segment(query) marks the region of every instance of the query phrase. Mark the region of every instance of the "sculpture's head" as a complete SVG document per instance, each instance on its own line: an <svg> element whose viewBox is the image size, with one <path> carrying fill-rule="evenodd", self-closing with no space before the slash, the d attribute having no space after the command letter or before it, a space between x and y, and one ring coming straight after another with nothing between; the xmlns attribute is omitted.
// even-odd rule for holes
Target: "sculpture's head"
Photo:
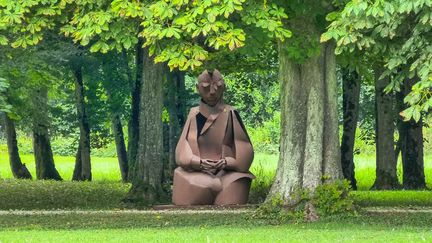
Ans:
<svg viewBox="0 0 432 243"><path fill-rule="evenodd" d="M219 103L223 95L225 88L225 84L223 79L219 71L216 69L212 72L205 70L198 78L198 82L196 86L199 93L203 101L210 106L214 106Z"/></svg>

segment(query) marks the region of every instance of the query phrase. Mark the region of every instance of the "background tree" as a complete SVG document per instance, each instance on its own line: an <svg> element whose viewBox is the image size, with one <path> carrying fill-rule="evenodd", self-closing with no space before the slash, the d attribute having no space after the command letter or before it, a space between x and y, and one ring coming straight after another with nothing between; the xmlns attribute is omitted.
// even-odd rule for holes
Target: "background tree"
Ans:
<svg viewBox="0 0 432 243"><path fill-rule="evenodd" d="M130 76L126 67L128 67L128 63L127 56L113 51L106 55L102 54L97 56L101 72L95 72L101 75L95 75L100 78L107 97L107 106L109 106L112 132L114 136L118 161L123 182L127 182L128 180L129 166L127 153L123 130L122 120L128 95L129 89L128 83L134 81Z"/></svg>
<svg viewBox="0 0 432 243"><path fill-rule="evenodd" d="M407 120L413 119L418 122L421 117L421 112L427 112L432 103L430 90L431 84L431 67L428 60L432 57L431 46L430 25L431 1L376 1L372 3L365 1L349 1L341 12L332 14L333 22L330 26L329 31L322 37L323 41L332 38L338 42L337 52L358 50L382 57L384 71L380 78L391 76L391 81L386 87L385 92L389 92L393 89L398 92L407 80L417 80L404 100L411 105L400 114ZM408 167L403 171L416 171L414 177L422 178L422 164L421 159L414 163L417 170L412 170ZM415 160L417 156L413 155L411 162ZM411 163L405 162L404 167ZM422 136L417 131L417 136Z"/></svg>
<svg viewBox="0 0 432 243"><path fill-rule="evenodd" d="M383 73L376 70L375 91L375 115L376 153L376 178L373 186L371 187L374 189L386 190L398 188L399 184L396 171L397 162L394 149L394 128L395 130L394 121L394 95L391 93L385 93L384 89L390 84L390 77L380 78L380 75Z"/></svg>
<svg viewBox="0 0 432 243"><path fill-rule="evenodd" d="M9 156L9 160L12 172L15 178L22 179L32 179L32 177L26 166L22 163L20 158L17 140L16 130L14 122L5 112L1 115L3 116L6 136Z"/></svg>
<svg viewBox="0 0 432 243"><path fill-rule="evenodd" d="M51 179L62 180L55 167L51 149L49 131L48 133L49 123L49 115L47 103L48 89L51 80L55 80L54 74L45 63L43 57L34 48L22 56L21 50L6 50L5 54L16 56L14 59L6 58L1 58L6 65L0 69L1 75L12 81L8 94L8 100L12 106L9 114L18 119L22 119L27 125L29 129L33 134L34 153L36 164L36 173L38 179ZM14 151L12 142L10 149Z"/></svg>
<svg viewBox="0 0 432 243"><path fill-rule="evenodd" d="M359 114L359 108L361 76L359 74L356 70L351 70L347 67L342 69L343 103L343 132L341 142L341 161L344 178L350 181L352 189L356 190L357 188L355 176L354 153L355 138Z"/></svg>
<svg viewBox="0 0 432 243"><path fill-rule="evenodd" d="M70 62L71 70L75 78L74 83L75 88L76 104L79 128L80 132L79 143L76 156L75 167L73 174L73 180L86 180L91 181L92 179L91 167L90 150L90 128L87 111L86 110L84 85L83 72L83 58L76 57L71 59Z"/></svg>

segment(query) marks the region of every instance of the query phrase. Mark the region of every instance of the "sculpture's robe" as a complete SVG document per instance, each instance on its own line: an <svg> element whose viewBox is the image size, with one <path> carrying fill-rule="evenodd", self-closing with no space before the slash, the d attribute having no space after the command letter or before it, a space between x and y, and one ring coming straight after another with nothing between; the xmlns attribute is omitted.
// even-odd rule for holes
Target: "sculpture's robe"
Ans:
<svg viewBox="0 0 432 243"><path fill-rule="evenodd" d="M245 128L238 114L231 106L221 103L213 107L207 105L201 101L200 106L192 108L189 114L176 148L176 162L179 167L175 171L174 176L173 203L177 205L209 204L218 203L216 201L226 200L226 195L218 199L219 194L232 183L243 178L253 179L254 177L249 171L254 155L253 148ZM200 162L201 159L217 160L225 158L227 163L225 168L213 174L202 170Z"/></svg>

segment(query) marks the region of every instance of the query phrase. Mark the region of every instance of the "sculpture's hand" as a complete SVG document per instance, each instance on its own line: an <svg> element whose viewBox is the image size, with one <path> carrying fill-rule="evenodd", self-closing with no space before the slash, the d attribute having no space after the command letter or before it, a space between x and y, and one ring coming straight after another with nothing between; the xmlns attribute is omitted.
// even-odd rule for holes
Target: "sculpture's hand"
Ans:
<svg viewBox="0 0 432 243"><path fill-rule="evenodd" d="M201 159L201 167L203 172L211 174L215 174L217 172L217 168L215 167L216 161L212 160L205 159Z"/></svg>
<svg viewBox="0 0 432 243"><path fill-rule="evenodd" d="M227 163L226 159L224 158L222 159L221 159L215 162L214 167L215 165L215 167L218 171L224 169L226 167Z"/></svg>

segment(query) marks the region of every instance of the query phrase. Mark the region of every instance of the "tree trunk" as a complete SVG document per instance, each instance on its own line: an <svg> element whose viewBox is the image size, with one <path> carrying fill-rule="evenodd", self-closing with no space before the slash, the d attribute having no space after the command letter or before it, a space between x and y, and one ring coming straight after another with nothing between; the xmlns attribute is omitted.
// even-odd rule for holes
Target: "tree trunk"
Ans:
<svg viewBox="0 0 432 243"><path fill-rule="evenodd" d="M128 124L128 147L127 151L129 168L128 176L128 180L132 182L134 174L135 167L138 151L139 129L139 123L140 101L140 94L142 86L143 74L143 63L144 53L142 47L142 39L140 39L136 46L136 55L135 59L136 63L136 76L134 81L131 85L131 111L130 118Z"/></svg>
<svg viewBox="0 0 432 243"><path fill-rule="evenodd" d="M426 188L424 169L423 138L423 132L422 134L423 122L421 118L418 123L413 120L406 122L403 121L402 117L398 116L397 126L399 133L399 137L398 144L402 155L403 177L403 189L422 189ZM408 79L403 84L401 92L397 93L397 99L398 113L409 107L403 103L404 97L410 92L415 81L416 80Z"/></svg>
<svg viewBox="0 0 432 243"><path fill-rule="evenodd" d="M81 180L82 176L81 173L82 169L82 165L81 148L81 143L79 143L78 146L75 158L75 163L72 180L77 180L75 181Z"/></svg>
<svg viewBox="0 0 432 243"><path fill-rule="evenodd" d="M82 67L79 65L76 66L73 71L75 76L75 90L77 113L80 129L80 133L79 146L78 151L76 155L77 157L72 180L83 180L91 181L92 179L91 167L90 150L90 129L87 115L85 106L84 95L84 91L82 71Z"/></svg>
<svg viewBox="0 0 432 243"><path fill-rule="evenodd" d="M293 192L300 189L308 189L312 191L319 185L323 183L324 178L332 180L342 178L337 113L337 87L335 58L333 44L322 44L320 54L314 57L309 58L300 64L290 59L285 49L290 43L279 43L279 50L281 93L281 128L280 157L275 179L268 198L278 194L288 203L296 199L291 197ZM314 37L319 39L319 34L314 31Z"/></svg>
<svg viewBox="0 0 432 243"><path fill-rule="evenodd" d="M372 188L378 190L389 190L399 188L399 184L396 172L397 161L395 157L394 142L394 126L393 119L394 115L393 108L393 96L391 93L385 95L384 91L385 87L390 83L390 79L387 77L379 79L381 72L376 70L375 75L375 113L376 151L376 179Z"/></svg>
<svg viewBox="0 0 432 243"><path fill-rule="evenodd" d="M341 146L341 161L344 178L350 181L352 189L357 190L354 167L354 153L355 135L357 126L359 107L360 85L360 77L355 71L351 71L347 69L343 69L343 132Z"/></svg>
<svg viewBox="0 0 432 243"><path fill-rule="evenodd" d="M167 103L166 106L168 110L169 116L168 141L168 166L164 170L165 177L169 180L172 181L173 172L176 166L175 159L175 150L181 131L181 129L184 124L184 119L185 107L184 102L182 98L184 91L184 73L180 71L175 71L168 74L166 95L166 99Z"/></svg>
<svg viewBox="0 0 432 243"><path fill-rule="evenodd" d="M10 119L7 114L3 114L4 118L5 130L6 137L10 164L13 176L18 179L32 179L32 177L26 166L22 162L20 158L17 142L17 139L15 126L13 120Z"/></svg>
<svg viewBox="0 0 432 243"><path fill-rule="evenodd" d="M123 130L120 117L118 114L114 113L113 112L111 120L112 126L112 131L114 135L115 141L118 160L121 174L123 183L128 181L128 164L126 146L125 146Z"/></svg>
<svg viewBox="0 0 432 243"><path fill-rule="evenodd" d="M124 75L115 67L124 65L123 66L127 73L129 83L133 81L132 72L129 66L127 54L126 50L123 50L122 59L111 57L117 54L110 54L111 58L102 58L102 70L101 74L102 78L102 83L106 92L108 105L110 109L111 117L111 125L112 131L115 141L117 155L122 181L127 183L128 179L128 162L127 153L121 119L121 103L124 99L118 95L118 88L122 85L120 76Z"/></svg>
<svg viewBox="0 0 432 243"><path fill-rule="evenodd" d="M140 97L139 128L139 138L138 155L132 178L132 187L128 194L126 201L150 204L166 199L166 194L162 187L163 169L163 127L162 120L163 98L163 85L165 76L164 67L160 64L154 64L153 58L149 57L146 49L143 56L143 67L144 65L142 87Z"/></svg>
<svg viewBox="0 0 432 243"><path fill-rule="evenodd" d="M47 88L38 89L33 97L34 108L38 108L33 116L33 144L36 167L36 175L37 179L45 179L62 180L62 179L55 167L54 162L50 141L48 129L47 106L47 98L48 92Z"/></svg>

